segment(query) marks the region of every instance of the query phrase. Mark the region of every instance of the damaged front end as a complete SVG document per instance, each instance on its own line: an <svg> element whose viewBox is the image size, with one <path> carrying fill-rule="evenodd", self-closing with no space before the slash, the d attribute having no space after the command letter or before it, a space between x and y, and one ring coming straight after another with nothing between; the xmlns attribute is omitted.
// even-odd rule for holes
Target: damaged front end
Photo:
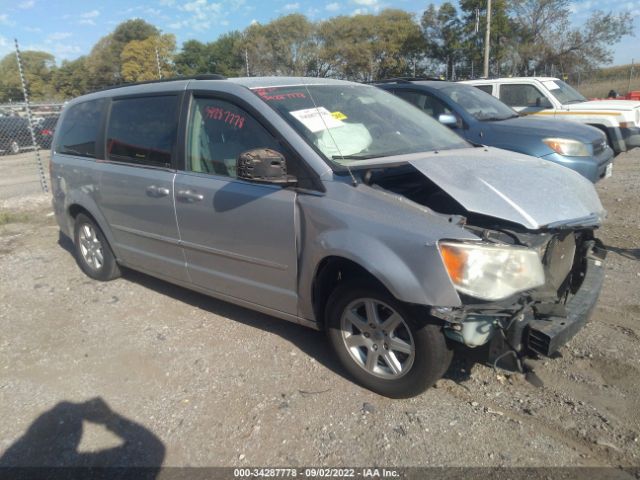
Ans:
<svg viewBox="0 0 640 480"><path fill-rule="evenodd" d="M489 361L495 366L513 370L522 370L521 358L530 354L551 355L575 335L586 323L597 301L604 279L604 260L606 252L599 241L594 237L592 228L572 229L543 231L535 233L522 233L511 231L483 230L477 233L486 241L496 241L501 243L510 238L515 246L525 247L538 252L544 273L544 283L538 287L515 294L508 298L496 301L483 301L461 294L462 307L431 307L431 314L445 321L445 332L448 337L469 347L476 347L489 344Z"/></svg>
<svg viewBox="0 0 640 480"><path fill-rule="evenodd" d="M561 167L519 155L494 149L477 149L470 155L461 155L459 151L416 156L408 161L415 170L382 171L370 177L370 184L448 216L450 220L477 237L477 241L439 240L438 247L453 286L457 291L462 305L452 306L443 305L430 307L430 314L444 321L446 336L469 347L490 346L490 362L503 368L522 370L522 358L528 354L551 355L576 334L586 322L597 301L603 283L605 250L593 234L606 214L592 185L583 178Z"/></svg>

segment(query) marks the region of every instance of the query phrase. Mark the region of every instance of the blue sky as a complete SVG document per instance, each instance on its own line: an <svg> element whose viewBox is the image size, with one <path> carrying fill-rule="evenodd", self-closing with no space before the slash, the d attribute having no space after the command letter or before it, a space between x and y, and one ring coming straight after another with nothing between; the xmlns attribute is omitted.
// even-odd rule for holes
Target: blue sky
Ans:
<svg viewBox="0 0 640 480"><path fill-rule="evenodd" d="M38 0L0 0L0 57L12 51L14 38L18 38L22 50L33 49L48 51L54 54L57 61L76 58L87 53L98 39L113 30L118 23L130 18L141 18L157 26L165 33L175 33L179 46L184 40L195 39L206 42L213 40L222 33L236 29L243 29L254 21L264 23L281 15L296 12L306 14L311 20L318 20L337 15L351 15L359 13L373 13L387 7L400 8L420 15L430 1L418 2L411 0L328 0L322 2L315 0L182 0L130 1L114 0L108 2L93 0L70 0L66 1ZM636 37L627 37L615 47L614 64L629 63L633 57L640 63L640 0L584 0L572 2L572 23L581 24L595 8L615 12L628 11L634 15ZM444 0L435 0L436 5Z"/></svg>

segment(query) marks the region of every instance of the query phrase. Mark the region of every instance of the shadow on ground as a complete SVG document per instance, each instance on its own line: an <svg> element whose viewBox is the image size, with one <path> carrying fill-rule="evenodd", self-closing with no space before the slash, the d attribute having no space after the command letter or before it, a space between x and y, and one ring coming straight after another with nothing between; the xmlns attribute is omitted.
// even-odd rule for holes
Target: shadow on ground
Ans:
<svg viewBox="0 0 640 480"><path fill-rule="evenodd" d="M333 353L324 333L220 300L170 283L130 269L123 269L123 277L127 280L141 285L156 292L192 306L246 325L281 336L334 373L341 376L349 381L353 381L339 363ZM455 348L454 358L444 377L457 383L461 383L469 379L469 375L474 364L486 362L487 354L486 349L477 349L473 351L463 348ZM72 240L60 233L58 245L74 256L74 246Z"/></svg>
<svg viewBox="0 0 640 480"><path fill-rule="evenodd" d="M38 417L29 427L22 437L7 449L0 459L0 472L11 468L66 467L92 468L117 467L143 467L138 478L150 479L155 478L163 462L165 454L165 446L157 436L143 426L116 413L99 397L82 403L61 402ZM118 437L122 443L118 446L93 452L80 452L78 448L82 438L84 421L103 426Z"/></svg>

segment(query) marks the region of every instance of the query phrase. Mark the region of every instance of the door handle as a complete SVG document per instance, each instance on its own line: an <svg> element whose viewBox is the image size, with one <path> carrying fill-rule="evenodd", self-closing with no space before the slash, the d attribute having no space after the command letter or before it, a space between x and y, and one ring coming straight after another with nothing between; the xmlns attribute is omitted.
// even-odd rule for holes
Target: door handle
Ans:
<svg viewBox="0 0 640 480"><path fill-rule="evenodd" d="M193 203L198 201L202 201L204 199L204 195L195 192L191 190L179 190L177 193L176 198L181 201L189 203Z"/></svg>
<svg viewBox="0 0 640 480"><path fill-rule="evenodd" d="M164 187L158 187L154 185L153 185L146 187L146 191L147 195L156 198L167 196L169 195L170 191L168 188Z"/></svg>

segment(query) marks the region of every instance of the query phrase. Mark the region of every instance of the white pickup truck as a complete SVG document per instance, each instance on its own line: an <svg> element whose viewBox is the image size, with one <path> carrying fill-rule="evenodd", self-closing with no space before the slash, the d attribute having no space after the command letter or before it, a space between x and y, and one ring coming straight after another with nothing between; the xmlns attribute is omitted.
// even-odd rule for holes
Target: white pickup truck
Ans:
<svg viewBox="0 0 640 480"><path fill-rule="evenodd" d="M611 147L616 154L635 148L640 147L640 102L623 100L598 100L590 101L562 80L550 77L516 77L512 78L484 79L460 82L470 84L496 97L523 115L537 115L576 121L596 127L604 131Z"/></svg>

